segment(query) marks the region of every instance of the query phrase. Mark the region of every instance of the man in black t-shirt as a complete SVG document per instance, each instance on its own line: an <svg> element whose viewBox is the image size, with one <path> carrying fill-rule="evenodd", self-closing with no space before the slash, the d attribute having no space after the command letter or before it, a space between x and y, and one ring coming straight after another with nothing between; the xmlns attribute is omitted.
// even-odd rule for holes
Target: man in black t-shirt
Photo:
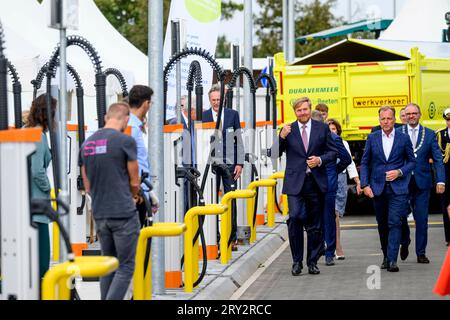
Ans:
<svg viewBox="0 0 450 320"><path fill-rule="evenodd" d="M130 110L128 105L124 103L115 103L110 106L105 118L106 123L104 128L100 129L84 142L80 151L81 171L86 192L91 193L93 213L103 256L116 256L119 261L119 268L113 273L100 279L101 300L121 300L125 296L134 272L136 247L139 234L140 225L135 203L140 186L139 180L136 141L123 133L128 123Z"/></svg>

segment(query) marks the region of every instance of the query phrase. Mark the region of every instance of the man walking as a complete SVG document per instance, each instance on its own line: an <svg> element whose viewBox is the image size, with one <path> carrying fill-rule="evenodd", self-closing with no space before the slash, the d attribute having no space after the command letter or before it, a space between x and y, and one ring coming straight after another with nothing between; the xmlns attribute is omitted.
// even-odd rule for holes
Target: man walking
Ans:
<svg viewBox="0 0 450 320"><path fill-rule="evenodd" d="M272 149L277 150L279 147L279 156L286 151L286 167L282 193L288 195L289 217L287 221L290 246L293 259L292 275L299 276L303 267L303 253L304 249L303 228L307 231L307 264L309 273L315 275L321 273L316 264L320 257L323 246L322 227L322 220L324 205L324 198L328 187L326 165L331 162L335 163L337 158L337 149L327 125L311 119L311 102L309 98L303 97L294 102L293 108L298 120L293 123L285 125L281 131L278 140Z"/></svg>
<svg viewBox="0 0 450 320"><path fill-rule="evenodd" d="M379 118L381 129L369 135L365 147L360 167L361 177L361 187L365 195L373 199L382 251L384 256L381 268L386 268L390 272L398 272L397 260L400 243L402 218L406 218L408 211L408 186L411 174L415 167L416 162L413 151L411 141L407 135L394 130L395 116L395 109L390 106L384 106L379 109Z"/></svg>
<svg viewBox="0 0 450 320"><path fill-rule="evenodd" d="M136 151L136 144L133 138L126 135L123 132L127 126L130 111L128 105L124 103L115 103L110 106L105 118L106 122L105 127L97 131L85 141L80 151L80 160L82 164L81 172L86 191L91 194L93 213L100 242L102 255L118 257L120 267L113 273L100 279L101 300L121 300L125 296L134 272L136 246L140 229L138 216L133 198L137 197L139 189L138 165Z"/></svg>
<svg viewBox="0 0 450 320"><path fill-rule="evenodd" d="M408 124L396 130L409 135L413 148L416 159L416 166L412 174L409 184L409 199L416 226L416 254L418 263L428 263L430 262L426 254L428 223L428 208L431 188L433 187L432 180L433 175L429 160L432 159L434 168L436 173L436 194L443 194L445 191L445 174L442 157L434 131L419 124L421 113L419 105L412 103L406 106L405 112ZM401 243L400 256L402 260L406 260L409 253L408 247L410 243L410 231L407 220L405 218L402 222L402 239Z"/></svg>

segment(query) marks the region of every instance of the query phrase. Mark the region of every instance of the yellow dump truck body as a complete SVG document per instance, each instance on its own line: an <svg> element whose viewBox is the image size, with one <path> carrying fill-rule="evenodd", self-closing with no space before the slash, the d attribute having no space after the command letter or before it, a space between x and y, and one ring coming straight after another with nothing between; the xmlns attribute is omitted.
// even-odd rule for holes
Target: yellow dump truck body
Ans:
<svg viewBox="0 0 450 320"><path fill-rule="evenodd" d="M287 65L282 54L275 55L275 64L274 73L278 88L278 111L284 124L296 120L292 107L292 102L301 97L308 96L312 101L313 107L319 103L326 103L329 108L329 118L336 118L342 125L343 132L342 136L345 140L354 141L366 140L367 136L370 132L372 127L378 125L378 109L384 105L390 105L396 108L397 122L400 122L399 115L400 109L412 102L417 103L421 108L423 125L435 130L445 126L445 122L442 117L443 111L450 106L450 59L434 59L425 57L417 47L412 47L410 56L398 55L404 60L388 61L371 61L344 63L329 63L298 65Z"/></svg>

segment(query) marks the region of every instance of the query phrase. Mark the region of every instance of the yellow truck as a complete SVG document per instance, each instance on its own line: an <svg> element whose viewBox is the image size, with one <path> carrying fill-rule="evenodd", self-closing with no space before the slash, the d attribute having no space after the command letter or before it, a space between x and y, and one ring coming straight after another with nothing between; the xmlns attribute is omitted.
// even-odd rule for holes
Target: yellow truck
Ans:
<svg viewBox="0 0 450 320"><path fill-rule="evenodd" d="M423 125L435 130L446 126L442 115L444 110L450 107L450 43L403 42L372 40L347 39L310 55L302 58L291 64L287 64L282 53L275 55L274 75L277 82L277 100L279 118L284 124L296 120L291 106L293 101L307 95L312 101L313 107L320 102L329 106L329 117L337 119L342 125L343 132L342 137L349 142L356 164L359 164L366 139L372 127L378 125L378 109L384 105L390 105L396 108L397 122L400 123L399 110L412 101L421 107Z"/></svg>

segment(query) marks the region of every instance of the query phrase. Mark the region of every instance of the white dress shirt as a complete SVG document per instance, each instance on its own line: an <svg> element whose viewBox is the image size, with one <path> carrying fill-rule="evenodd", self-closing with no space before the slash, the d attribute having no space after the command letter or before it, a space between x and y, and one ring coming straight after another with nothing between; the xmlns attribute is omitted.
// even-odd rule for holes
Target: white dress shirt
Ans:
<svg viewBox="0 0 450 320"><path fill-rule="evenodd" d="M394 128L388 137L382 129L382 140L383 150L387 161L389 158L389 156L392 150L393 145L395 136L395 130Z"/></svg>
<svg viewBox="0 0 450 320"><path fill-rule="evenodd" d="M308 144L309 145L311 129L312 123L311 119L309 119L309 121L305 124L306 126L305 130L306 129ZM300 134L301 137L302 135L302 128L304 124L303 124L299 121L297 121L299 126Z"/></svg>
<svg viewBox="0 0 450 320"><path fill-rule="evenodd" d="M358 177L358 174L355 163L354 162L352 158L352 161L350 165L343 171L344 173L347 172L349 176L350 179L355 179L353 178ZM348 142L344 140L342 140L343 143L346 149L350 155L352 155L351 152Z"/></svg>
<svg viewBox="0 0 450 320"><path fill-rule="evenodd" d="M218 113L219 112L215 112L214 109L211 108L213 119L215 123L217 123ZM222 110L221 120L222 126L223 128L224 118L224 111Z"/></svg>

